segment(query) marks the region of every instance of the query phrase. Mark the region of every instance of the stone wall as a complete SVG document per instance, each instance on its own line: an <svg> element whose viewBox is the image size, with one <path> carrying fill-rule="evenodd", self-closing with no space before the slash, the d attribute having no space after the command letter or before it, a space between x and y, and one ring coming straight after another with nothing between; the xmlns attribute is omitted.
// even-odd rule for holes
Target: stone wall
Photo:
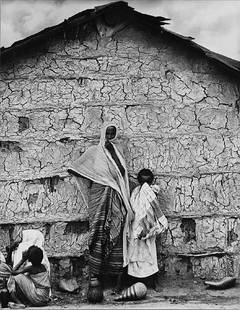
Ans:
<svg viewBox="0 0 240 310"><path fill-rule="evenodd" d="M197 51L185 45L179 39L135 25L113 32L106 25L89 23L85 28L86 35L81 34L72 41L60 36L48 40L44 47L38 46L35 50L16 57L1 67L0 158L0 249L4 251L4 247L23 228L40 228L46 237L46 249L51 259L54 277L64 276L64 266L70 266L69 272L81 278L87 265L88 214L86 205L77 188L74 178L66 172L67 165L89 146L98 142L100 125L106 120L114 120L119 123L122 142L126 147L125 151L130 174L133 181L140 168L147 167L154 171L157 183L161 184L165 208L165 212L169 220L169 230L158 239L159 263L161 270L169 274L190 274L205 278L219 278L225 275L238 274L240 231L240 169L239 146L240 142L239 115L236 106L239 99L239 83L234 76L226 72ZM87 193L87 184L82 185Z"/></svg>

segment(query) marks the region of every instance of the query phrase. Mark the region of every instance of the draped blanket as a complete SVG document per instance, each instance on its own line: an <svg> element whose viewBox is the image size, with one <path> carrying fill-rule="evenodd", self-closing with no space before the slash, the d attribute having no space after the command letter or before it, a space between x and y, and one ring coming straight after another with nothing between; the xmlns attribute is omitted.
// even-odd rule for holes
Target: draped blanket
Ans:
<svg viewBox="0 0 240 310"><path fill-rule="evenodd" d="M95 183L108 187L115 191L120 198L121 204L123 204L127 212L124 222L123 235L123 262L124 266L128 264L127 243L127 236L129 229L129 216L133 217L133 213L129 201L130 197L129 188L129 184L126 165L125 161L120 148L118 144L113 140L111 140L114 150L121 164L126 172L123 177L116 163L113 159L111 155L105 147L105 138L106 130L108 126L112 126L117 127L113 124L107 124L102 128L100 142L98 145L92 146L87 149L84 154L79 157L76 161L72 163L68 170L69 172L73 174L78 178L82 176L90 180ZM99 208L103 207L100 204ZM90 219L90 226L91 224L91 216ZM81 190L80 186L79 188L80 192ZM95 203L98 205L98 202Z"/></svg>
<svg viewBox="0 0 240 310"><path fill-rule="evenodd" d="M160 207L154 190L156 190L156 186L150 187L146 182L141 186L136 187L132 193L130 201L135 213L135 217L131 227L130 233L129 254L128 274L132 275L132 276L141 278L150 276L158 271L156 245L156 236L162 232L163 230L167 228L167 221Z"/></svg>
<svg viewBox="0 0 240 310"><path fill-rule="evenodd" d="M97 183L93 183L91 188L89 206L90 229L89 246L89 262L90 272L93 274L99 275L107 273L110 274L118 274L122 272L123 266L123 245L122 234L126 215L126 211L120 195L110 187L107 187Z"/></svg>

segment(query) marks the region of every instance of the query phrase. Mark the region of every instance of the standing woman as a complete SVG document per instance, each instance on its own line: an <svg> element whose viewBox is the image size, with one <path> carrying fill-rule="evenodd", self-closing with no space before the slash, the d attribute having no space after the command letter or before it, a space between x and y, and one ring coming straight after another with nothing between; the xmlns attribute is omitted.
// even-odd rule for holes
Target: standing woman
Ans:
<svg viewBox="0 0 240 310"><path fill-rule="evenodd" d="M117 142L117 127L113 124L108 124L103 126L99 144L88 148L84 154L72 164L68 171L78 177L85 177L91 181L88 210L89 210L90 233L89 244L89 272L90 270L88 297L89 302L95 303L103 300L103 288L100 280L102 275L109 274L119 276L122 274L123 268L128 264L127 247L127 239L128 229L130 222L133 218L133 213L129 201L130 197L129 188L128 175L125 160L119 144Z"/></svg>

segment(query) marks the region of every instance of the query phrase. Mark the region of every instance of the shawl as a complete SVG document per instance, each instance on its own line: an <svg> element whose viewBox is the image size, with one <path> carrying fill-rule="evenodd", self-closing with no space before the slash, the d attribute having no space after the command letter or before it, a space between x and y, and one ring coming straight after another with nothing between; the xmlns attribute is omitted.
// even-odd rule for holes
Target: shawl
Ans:
<svg viewBox="0 0 240 310"><path fill-rule="evenodd" d="M127 249L126 244L127 240L127 236L129 228L129 218L133 218L133 212L129 202L130 198L129 183L126 165L122 152L120 145L116 141L118 132L117 131L117 126L113 123L105 123L101 130L100 141L98 145L95 145L88 148L83 155L80 156L76 161L72 163L68 169L69 172L75 175L82 176L95 182L112 188L118 192L123 200L125 206L127 210L127 216L124 229L123 236L123 250L124 266L128 265L127 264ZM119 159L126 172L124 176L122 176L118 167L108 150L105 147L105 142L106 128L113 125L116 129L116 134L114 138L110 140ZM79 188L80 192L81 190L80 186Z"/></svg>
<svg viewBox="0 0 240 310"><path fill-rule="evenodd" d="M131 197L131 202L133 209L135 213L135 217L132 225L131 234L131 238L138 238L143 233L143 240L161 233L165 229L167 228L167 221L160 207L158 202L157 197L154 191L157 191L156 186L149 186L146 182L141 186L137 186L133 191Z"/></svg>
<svg viewBox="0 0 240 310"><path fill-rule="evenodd" d="M51 288L49 277L49 276L48 272L40 272L42 273L33 274L29 274L29 279L30 277L37 288Z"/></svg>
<svg viewBox="0 0 240 310"><path fill-rule="evenodd" d="M132 276L141 278L150 276L158 271L156 243L156 235L160 234L166 227L166 224L163 220L165 217L160 207L160 204L155 193L157 192L157 186L149 186L146 182L141 186L137 186L132 192L130 201L135 213L135 217L131 227L128 253L129 257L128 274Z"/></svg>

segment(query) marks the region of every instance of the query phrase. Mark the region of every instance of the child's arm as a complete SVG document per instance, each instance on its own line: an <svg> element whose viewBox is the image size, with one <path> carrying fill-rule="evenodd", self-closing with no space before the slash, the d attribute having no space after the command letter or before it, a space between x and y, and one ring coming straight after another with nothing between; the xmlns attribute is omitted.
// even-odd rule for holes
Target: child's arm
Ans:
<svg viewBox="0 0 240 310"><path fill-rule="evenodd" d="M6 246L6 250L7 254L6 261L7 264L12 266L13 265L12 260L12 254L17 248L20 242L21 241L16 241L12 243L8 246Z"/></svg>
<svg viewBox="0 0 240 310"><path fill-rule="evenodd" d="M13 268L13 272L14 272L24 264L28 258L28 251L24 251L22 254L22 258L18 264Z"/></svg>
<svg viewBox="0 0 240 310"><path fill-rule="evenodd" d="M166 217L164 216L166 215L162 215L162 216L158 218L158 222L155 226L151 228L148 234L141 239L144 240L157 236L155 235L158 235L168 228L168 222Z"/></svg>
<svg viewBox="0 0 240 310"><path fill-rule="evenodd" d="M32 266L28 266L26 267L20 268L16 270L14 270L12 271L12 275L17 275L23 273L27 273L25 272L31 273L32 269Z"/></svg>

